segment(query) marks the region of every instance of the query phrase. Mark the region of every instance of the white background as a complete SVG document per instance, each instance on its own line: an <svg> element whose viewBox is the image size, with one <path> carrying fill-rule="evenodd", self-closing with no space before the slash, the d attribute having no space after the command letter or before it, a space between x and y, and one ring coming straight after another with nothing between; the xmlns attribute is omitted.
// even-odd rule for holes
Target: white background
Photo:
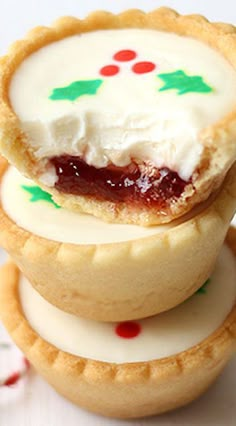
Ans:
<svg viewBox="0 0 236 426"><path fill-rule="evenodd" d="M102 418L83 411L61 398L45 383L35 373L31 373L29 379L13 389L0 388L0 426L119 426L131 425L136 426L178 426L236 426L236 359L234 358L213 387L201 398L186 408L155 418L133 421L120 421ZM36 25L47 25L59 16L68 15L83 17L89 12L96 9L110 10L116 12L129 8L139 8L147 11L163 5L172 7L183 13L201 13L211 20L230 22L236 24L236 0L171 0L167 1L149 0L41 0L0 0L0 54L4 54L8 45L17 38L23 37L26 31ZM10 359L6 353L0 356L0 375ZM8 339L0 325L0 341ZM5 257L0 251L0 261Z"/></svg>
<svg viewBox="0 0 236 426"><path fill-rule="evenodd" d="M88 13L96 9L110 10L114 12L118 12L128 8L138 8L148 11L160 6L168 6L176 9L182 13L199 13L204 15L210 19L221 21L236 23L236 4L235 0L171 0L167 1L151 0L0 0L0 53L4 52L7 45L14 40L23 36L27 30L37 25L48 25L56 18L63 15L71 15L83 17Z"/></svg>

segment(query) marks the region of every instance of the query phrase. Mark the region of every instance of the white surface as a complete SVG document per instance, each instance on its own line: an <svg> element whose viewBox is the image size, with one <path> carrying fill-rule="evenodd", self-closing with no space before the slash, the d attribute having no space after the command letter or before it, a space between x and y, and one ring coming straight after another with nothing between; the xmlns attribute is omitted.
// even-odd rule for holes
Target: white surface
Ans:
<svg viewBox="0 0 236 426"><path fill-rule="evenodd" d="M61 398L46 384L36 374L32 374L26 386L22 386L11 389L0 388L0 426L117 426L126 426L130 425L141 426L235 426L236 410L236 358L234 358L213 387L202 397L197 401L183 409L155 418L131 421L120 421L102 418L83 411ZM83 16L89 11L96 9L104 9L116 11L120 11L125 8L135 7L150 10L162 4L177 8L180 12L205 14L208 18L220 21L227 21L236 24L236 7L235 0L225 0L221 2L214 0L174 0L170 1L146 0L106 0L102 1L62 0L20 0L0 0L1 9L0 18L0 53L4 52L7 45L15 39L23 36L27 29L39 24L48 24L58 16L71 14ZM3 338L3 331L1 327L0 332L0 339ZM3 260L3 252L0 259Z"/></svg>

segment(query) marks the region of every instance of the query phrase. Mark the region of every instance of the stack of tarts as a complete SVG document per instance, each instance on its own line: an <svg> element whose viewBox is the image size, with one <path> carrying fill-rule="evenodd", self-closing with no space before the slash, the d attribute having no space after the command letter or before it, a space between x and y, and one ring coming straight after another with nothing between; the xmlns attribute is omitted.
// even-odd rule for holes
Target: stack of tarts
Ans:
<svg viewBox="0 0 236 426"><path fill-rule="evenodd" d="M198 397L217 377L236 348L236 232L231 229L224 243L236 206L236 34L234 26L210 23L200 15L181 16L172 10L162 8L150 13L133 10L118 15L102 12L93 13L84 20L66 17L59 20L51 28L39 27L30 32L27 38L14 44L0 66L0 148L7 161L2 159L0 165L1 181L0 242L12 258L1 270L1 317L11 336L40 374L61 394L75 403L92 411L114 417L137 417L161 413L183 405Z"/></svg>

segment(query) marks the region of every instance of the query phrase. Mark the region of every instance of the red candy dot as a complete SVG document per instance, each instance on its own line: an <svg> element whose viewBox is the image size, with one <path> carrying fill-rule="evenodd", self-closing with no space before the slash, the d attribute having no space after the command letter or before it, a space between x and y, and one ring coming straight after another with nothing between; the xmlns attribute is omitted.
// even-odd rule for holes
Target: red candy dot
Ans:
<svg viewBox="0 0 236 426"><path fill-rule="evenodd" d="M137 337L141 332L141 328L140 324L135 322L127 321L128 322L123 322L118 324L116 327L116 334L120 337L127 339Z"/></svg>
<svg viewBox="0 0 236 426"><path fill-rule="evenodd" d="M107 65L100 69L100 74L104 76L112 76L116 75L119 71L119 67L115 65Z"/></svg>
<svg viewBox="0 0 236 426"><path fill-rule="evenodd" d="M14 373L10 376L8 378L4 383L4 386L10 386L8 387L12 386L18 382L20 378L20 376L19 372L16 372Z"/></svg>
<svg viewBox="0 0 236 426"><path fill-rule="evenodd" d="M141 74L148 73L154 70L156 67L154 63L145 61L146 62L139 62L133 65L132 69L134 73Z"/></svg>
<svg viewBox="0 0 236 426"><path fill-rule="evenodd" d="M120 50L122 51L118 51L113 57L113 59L114 59L121 62L125 62L130 61L136 58L137 55L135 51L131 50Z"/></svg>

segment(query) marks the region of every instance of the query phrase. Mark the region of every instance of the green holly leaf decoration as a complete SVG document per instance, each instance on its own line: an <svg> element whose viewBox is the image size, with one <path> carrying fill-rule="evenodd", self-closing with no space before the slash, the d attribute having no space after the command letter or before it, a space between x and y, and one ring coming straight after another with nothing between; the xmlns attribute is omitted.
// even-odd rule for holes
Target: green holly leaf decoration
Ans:
<svg viewBox="0 0 236 426"><path fill-rule="evenodd" d="M210 282L210 279L207 279L205 283L204 283L202 287L197 290L196 294L206 294L207 290L206 289Z"/></svg>
<svg viewBox="0 0 236 426"><path fill-rule="evenodd" d="M40 187L36 186L25 185L21 185L22 189L23 189L28 192L31 196L30 201L33 202L41 201L42 200L50 203L54 205L55 208L60 208L60 206L55 203L52 198L52 195L42 190Z"/></svg>
<svg viewBox="0 0 236 426"><path fill-rule="evenodd" d="M186 74L183 70L178 70L174 72L158 74L157 76L165 83L158 91L164 91L169 90L176 89L179 95L181 95L192 92L203 93L208 93L214 91L210 86L206 84L201 76L190 76Z"/></svg>
<svg viewBox="0 0 236 426"><path fill-rule="evenodd" d="M58 88L54 88L51 95L50 94L49 99L54 100L65 100L74 101L78 98L85 95L94 95L98 92L97 91L103 82L104 81L100 79L97 79L93 80L87 80L75 81L73 82L69 85L64 87Z"/></svg>

